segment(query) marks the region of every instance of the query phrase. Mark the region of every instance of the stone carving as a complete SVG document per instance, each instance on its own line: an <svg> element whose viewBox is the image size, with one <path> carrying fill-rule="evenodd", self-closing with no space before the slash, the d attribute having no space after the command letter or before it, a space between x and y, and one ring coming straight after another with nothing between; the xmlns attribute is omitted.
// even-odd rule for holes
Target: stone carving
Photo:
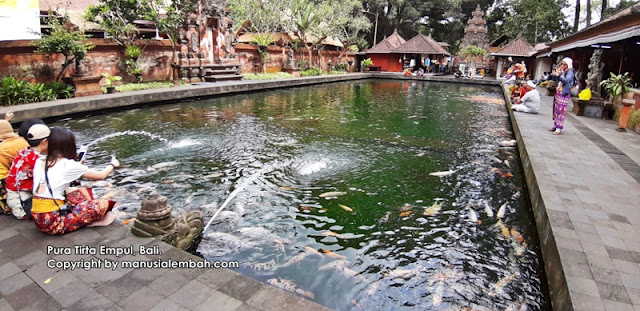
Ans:
<svg viewBox="0 0 640 311"><path fill-rule="evenodd" d="M605 64L601 60L601 58L603 51L602 49L595 49L590 59L589 66L588 64L589 71L587 75L587 80L592 88L592 93L599 94L601 93L601 88L600 83L602 80L603 75L603 71Z"/></svg>
<svg viewBox="0 0 640 311"><path fill-rule="evenodd" d="M460 50L470 45L474 45L483 49L488 50L489 44L487 35L488 29L486 22L484 18L484 13L481 9L479 3L474 12L472 12L472 17L467 21L467 25L464 29L464 36L462 40L461 39Z"/></svg>
<svg viewBox="0 0 640 311"><path fill-rule="evenodd" d="M296 67L295 61L294 52L293 48L289 48L288 53L288 67L293 69L294 68Z"/></svg>
<svg viewBox="0 0 640 311"><path fill-rule="evenodd" d="M198 37L196 32L192 32L191 35L191 40L192 52L198 52L199 46L199 44Z"/></svg>
<svg viewBox="0 0 640 311"><path fill-rule="evenodd" d="M171 216L172 208L167 203L167 198L157 194L151 194L143 200L141 209L138 211L136 219L131 230L132 234L141 237L154 237L159 238L165 242L186 251L194 252L198 245L202 237L202 232L204 225L204 218L202 212L198 211L189 211L185 213L177 219Z"/></svg>

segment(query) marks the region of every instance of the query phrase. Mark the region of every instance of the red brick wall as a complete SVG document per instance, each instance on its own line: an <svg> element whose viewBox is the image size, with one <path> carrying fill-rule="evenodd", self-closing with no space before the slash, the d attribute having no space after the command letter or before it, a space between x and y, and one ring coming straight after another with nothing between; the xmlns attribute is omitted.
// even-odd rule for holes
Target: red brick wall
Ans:
<svg viewBox="0 0 640 311"><path fill-rule="evenodd" d="M257 46L253 44L238 44L235 48L239 61L242 65L242 69L243 73L253 73L254 67L254 63L260 65L260 54L258 53ZM284 48L277 46L269 46L267 50L268 54L266 64L267 72L280 72L288 63L288 48ZM355 54L350 52L344 54L341 60L337 59L341 52L323 50L321 53L321 63L322 69L326 70L329 59L333 65L341 63L346 63L350 60L355 62ZM296 60L304 58L308 63L308 50L300 49L295 51L294 56ZM317 68L318 60L318 52L313 50L312 55L313 59L313 63ZM260 67L259 72L263 69Z"/></svg>
<svg viewBox="0 0 640 311"><path fill-rule="evenodd" d="M41 53L34 53L35 48L29 45L30 40L20 40L16 41L0 41L0 76L14 76L35 82L46 82L53 81L60 71L64 57L60 54L56 55L49 55ZM89 50L87 58L87 70L90 75L99 75L104 72L122 76L124 80L133 79L126 74L125 68L123 48L110 40L100 39L90 39L86 41L95 45L95 49ZM169 40L152 40L145 48L138 62L143 69L143 80L150 81L168 80L171 56L171 44ZM64 76L69 76L75 73L75 68L72 64L67 70Z"/></svg>

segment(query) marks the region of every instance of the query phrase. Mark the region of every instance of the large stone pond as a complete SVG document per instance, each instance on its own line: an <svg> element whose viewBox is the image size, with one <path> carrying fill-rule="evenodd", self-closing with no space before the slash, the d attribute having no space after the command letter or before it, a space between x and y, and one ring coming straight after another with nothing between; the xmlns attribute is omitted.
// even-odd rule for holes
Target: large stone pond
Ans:
<svg viewBox="0 0 640 311"><path fill-rule="evenodd" d="M534 223L503 97L500 88L419 81L365 80L252 93L59 120L52 125L67 126L77 134L79 144L90 144L87 163L100 168L114 152L123 165L109 180L92 183L98 195L111 192L120 204L116 212L121 220L133 218L144 196L153 191L167 197L174 210L203 210L206 222L223 206L205 233L197 252L209 261L231 260L240 262L239 273L293 292L334 309L373 310L415 309L437 310L550 310L549 297Z"/></svg>

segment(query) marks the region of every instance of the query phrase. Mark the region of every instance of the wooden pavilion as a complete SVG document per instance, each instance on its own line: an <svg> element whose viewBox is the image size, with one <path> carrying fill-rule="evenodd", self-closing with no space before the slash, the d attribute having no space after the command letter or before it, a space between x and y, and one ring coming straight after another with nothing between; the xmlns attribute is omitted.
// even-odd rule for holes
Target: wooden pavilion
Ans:
<svg viewBox="0 0 640 311"><path fill-rule="evenodd" d="M446 50L437 42L430 37L419 34L406 42L395 30L393 34L365 52L367 57L372 59L374 66L379 66L381 71L400 72L410 64L410 60L413 59L416 67L423 66L423 60L427 58L443 62L445 57L451 54Z"/></svg>

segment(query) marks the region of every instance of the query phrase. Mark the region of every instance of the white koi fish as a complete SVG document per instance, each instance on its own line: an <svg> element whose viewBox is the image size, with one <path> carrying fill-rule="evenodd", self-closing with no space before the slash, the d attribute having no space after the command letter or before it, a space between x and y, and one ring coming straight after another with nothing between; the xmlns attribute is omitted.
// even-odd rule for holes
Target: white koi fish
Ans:
<svg viewBox="0 0 640 311"><path fill-rule="evenodd" d="M314 249L308 246L306 246L305 249L307 252L313 255L316 255L322 258L324 258L324 257L321 253Z"/></svg>
<svg viewBox="0 0 640 311"><path fill-rule="evenodd" d="M328 192L320 194L319 197L323 198L326 197L333 197L343 195L347 193L345 192L339 192L333 191L335 192Z"/></svg>
<svg viewBox="0 0 640 311"><path fill-rule="evenodd" d="M439 210L440 211L442 204L437 201L435 201L431 206L425 209L424 214L424 215L428 216L432 216L438 214Z"/></svg>
<svg viewBox="0 0 640 311"><path fill-rule="evenodd" d="M276 263L275 260L271 259L273 260L263 263L251 263L243 264L244 267L246 267L250 268L254 270L271 270L275 267Z"/></svg>
<svg viewBox="0 0 640 311"><path fill-rule="evenodd" d="M302 290L292 281L284 279L278 278L279 279L273 278L267 280L267 283L273 286L284 290L302 295L308 297L312 299L315 299L315 295L311 292Z"/></svg>
<svg viewBox="0 0 640 311"><path fill-rule="evenodd" d="M505 202L499 209L497 213L497 217L499 218L503 218L505 214L506 210L506 207L508 202Z"/></svg>
<svg viewBox="0 0 640 311"><path fill-rule="evenodd" d="M367 283L367 279L363 276L357 272L344 266L336 266L336 268L340 273L349 278L354 278L358 280L359 282L363 283Z"/></svg>
<svg viewBox="0 0 640 311"><path fill-rule="evenodd" d="M492 290L487 294L492 297L502 293L505 286L514 279L519 274L515 273L514 273L512 274L504 277L500 280L494 285Z"/></svg>
<svg viewBox="0 0 640 311"><path fill-rule="evenodd" d="M488 217L493 217L494 215L493 211L486 201L484 201L484 208L486 213Z"/></svg>
<svg viewBox="0 0 640 311"><path fill-rule="evenodd" d="M389 277L393 279L393 278L404 277L409 274L410 274L415 271L414 270L406 269L395 269L393 270L388 272L383 275L385 277Z"/></svg>
<svg viewBox="0 0 640 311"><path fill-rule="evenodd" d="M353 212L353 209L345 205L339 204L338 203L339 207L340 207L346 211L349 212Z"/></svg>
<svg viewBox="0 0 640 311"><path fill-rule="evenodd" d="M309 253L305 252L301 252L287 261L286 263L282 265L282 267L286 267L300 262L307 257Z"/></svg>
<svg viewBox="0 0 640 311"><path fill-rule="evenodd" d="M468 216L470 221L474 222L478 222L478 218L477 215L473 209L469 208L470 211Z"/></svg>
<svg viewBox="0 0 640 311"><path fill-rule="evenodd" d="M499 142L499 145L502 147L512 147L516 146L517 143L516 140L507 140Z"/></svg>
<svg viewBox="0 0 640 311"><path fill-rule="evenodd" d="M457 171L455 170L450 170L446 171L434 172L429 174L430 176L443 177L449 176L455 173Z"/></svg>
<svg viewBox="0 0 640 311"><path fill-rule="evenodd" d="M351 263L347 260L337 260L330 262L319 267L318 270L319 271L323 270L334 269L338 267L339 266L349 266Z"/></svg>
<svg viewBox="0 0 640 311"><path fill-rule="evenodd" d="M444 286L444 281L439 281L437 285L436 286L435 291L433 297L433 304L434 306L438 306L441 304L443 296Z"/></svg>

